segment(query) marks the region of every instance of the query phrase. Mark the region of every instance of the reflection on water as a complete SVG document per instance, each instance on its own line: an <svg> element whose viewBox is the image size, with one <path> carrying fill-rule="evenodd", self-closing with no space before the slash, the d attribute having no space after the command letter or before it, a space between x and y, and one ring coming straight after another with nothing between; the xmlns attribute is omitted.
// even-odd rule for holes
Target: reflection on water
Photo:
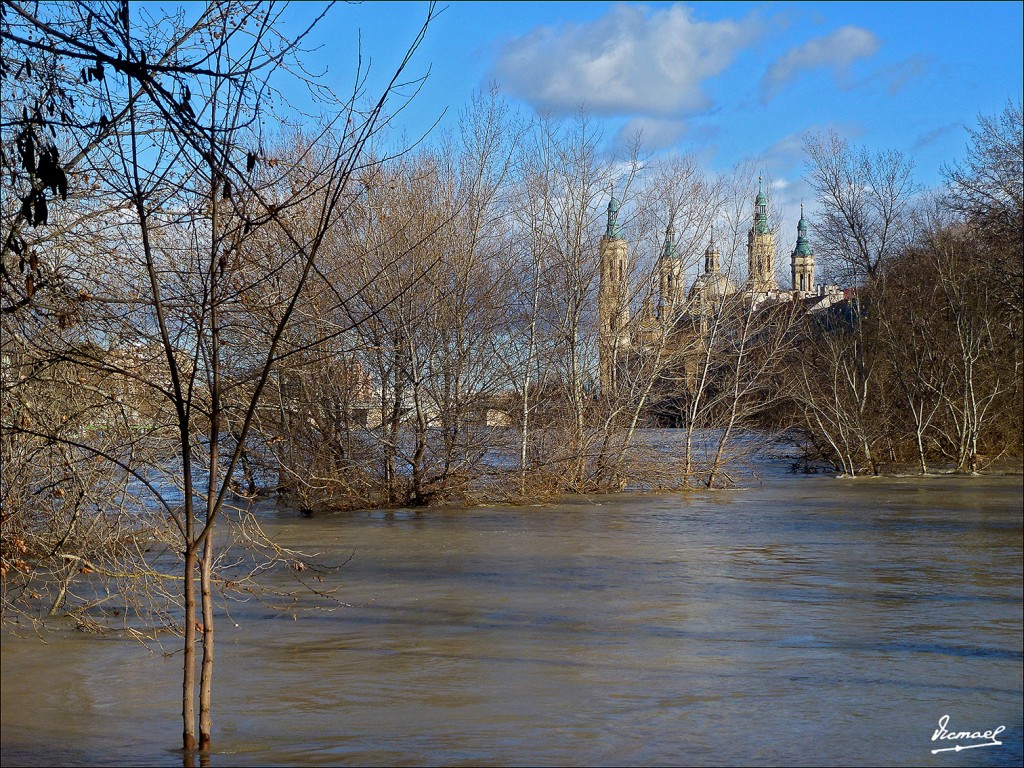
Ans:
<svg viewBox="0 0 1024 768"><path fill-rule="evenodd" d="M328 563L353 558L336 577L344 605L307 599L305 612L278 612L257 602L230 605L232 621L219 622L213 766L371 764L755 764L1019 765L1022 757L1022 531L1020 478L836 479L798 476L742 491L580 500L544 507L357 513L310 519L271 514L265 524L284 545L321 552ZM3 637L3 764L178 764L180 655L166 658L128 642L69 633L39 641ZM930 736L944 713L958 729L984 730L1006 725L1002 746L932 756ZM288 572L268 575L290 585Z"/></svg>

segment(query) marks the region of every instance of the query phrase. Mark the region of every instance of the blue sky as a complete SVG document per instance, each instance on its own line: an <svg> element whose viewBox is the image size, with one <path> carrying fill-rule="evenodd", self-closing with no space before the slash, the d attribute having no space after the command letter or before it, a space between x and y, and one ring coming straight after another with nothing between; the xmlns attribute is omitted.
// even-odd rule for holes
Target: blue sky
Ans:
<svg viewBox="0 0 1024 768"><path fill-rule="evenodd" d="M400 119L402 127L415 137L448 109L439 130L452 126L473 92L495 81L504 95L527 115L541 109L570 115L583 105L604 123L608 152L639 125L652 151L694 153L710 171L726 170L742 159L754 158L775 183L780 206L789 210L807 195L800 139L808 131L833 128L852 142L873 149L899 149L915 159L917 183L929 187L941 183L941 165L960 158L978 114L994 114L1022 95L1024 4L1019 2L761 3L452 2L437 17L413 63L412 73L431 73L418 98ZM357 30L379 76L391 70L425 17L425 2L373 2L337 7L320 32L317 59L341 85L350 82Z"/></svg>

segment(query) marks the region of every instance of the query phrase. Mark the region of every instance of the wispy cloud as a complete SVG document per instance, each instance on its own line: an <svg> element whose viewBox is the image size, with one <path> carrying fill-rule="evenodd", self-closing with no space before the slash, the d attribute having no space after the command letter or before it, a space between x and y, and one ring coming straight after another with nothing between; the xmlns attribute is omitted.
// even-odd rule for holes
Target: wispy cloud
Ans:
<svg viewBox="0 0 1024 768"><path fill-rule="evenodd" d="M884 69L881 74L888 82L887 90L890 95L894 95L904 88L909 81L925 73L928 68L928 62L923 56L916 56L898 62Z"/></svg>
<svg viewBox="0 0 1024 768"><path fill-rule="evenodd" d="M725 70L739 51L759 36L762 24L752 15L738 21L728 20L709 22L695 20L693 9L679 3L662 10L653 11L643 6L615 5L602 17L590 23L538 28L503 45L491 75L506 91L529 102L535 108L563 115L583 106L597 114L675 117L707 108L712 102L702 87L705 80Z"/></svg>
<svg viewBox="0 0 1024 768"><path fill-rule="evenodd" d="M828 68L841 78L845 78L853 62L874 55L880 47L880 41L871 31L848 24L825 36L813 39L792 49L774 61L769 67L761 83L761 98L764 103L776 96L786 83L811 69Z"/></svg>
<svg viewBox="0 0 1024 768"><path fill-rule="evenodd" d="M635 139L639 137L643 148L649 151L656 151L675 144L687 131L687 123L681 119L665 118L639 117L629 121L619 132L615 143L619 146L627 146Z"/></svg>
<svg viewBox="0 0 1024 768"><path fill-rule="evenodd" d="M765 166L780 169L788 169L803 162L805 155L803 144L804 131L787 134L760 154L760 160Z"/></svg>
<svg viewBox="0 0 1024 768"><path fill-rule="evenodd" d="M852 140L862 136L865 132L864 126L856 123L848 122L829 122L815 124L784 136L752 158L758 165L776 174L780 174L785 177L793 177L801 175L807 160L805 141L809 135L824 134L833 131L843 137Z"/></svg>
<svg viewBox="0 0 1024 768"><path fill-rule="evenodd" d="M917 137L912 148L915 152L928 146L938 141L944 137L952 133L965 130L961 123L951 123L933 129L924 133Z"/></svg>
<svg viewBox="0 0 1024 768"><path fill-rule="evenodd" d="M931 64L928 58L923 56L915 56L894 63L871 72L864 77L856 81L848 79L844 84L845 89L861 88L877 84L883 85L889 96L894 96L902 90L913 80L926 74Z"/></svg>

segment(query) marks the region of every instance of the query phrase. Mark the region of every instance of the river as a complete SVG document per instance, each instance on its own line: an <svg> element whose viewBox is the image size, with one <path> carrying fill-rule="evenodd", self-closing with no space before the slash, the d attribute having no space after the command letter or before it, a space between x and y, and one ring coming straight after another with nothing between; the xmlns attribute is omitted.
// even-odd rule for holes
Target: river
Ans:
<svg viewBox="0 0 1024 768"><path fill-rule="evenodd" d="M1022 492L1020 476L839 479L789 475L741 490L590 498L543 506L350 513L307 519L286 510L264 512L264 527L285 545L321 552L325 562L351 561L321 586L339 586L338 603L306 596L286 612L256 602L233 602L218 622L213 766L264 765L409 764L1021 765L1022 756ZM168 657L127 639L57 631L40 640L4 633L2 651L2 760L4 765L180 765L180 652ZM972 741L931 741L944 714L951 730L985 731L1005 726L998 745L933 755L930 750ZM283 568L263 576L269 586L291 590L294 574Z"/></svg>

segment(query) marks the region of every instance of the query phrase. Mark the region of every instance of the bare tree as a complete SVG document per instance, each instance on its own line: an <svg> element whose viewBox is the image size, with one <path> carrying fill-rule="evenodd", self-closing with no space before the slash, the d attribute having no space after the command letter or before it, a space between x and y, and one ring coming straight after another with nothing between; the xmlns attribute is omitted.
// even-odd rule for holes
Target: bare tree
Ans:
<svg viewBox="0 0 1024 768"><path fill-rule="evenodd" d="M855 284L874 277L886 260L905 243L904 227L908 204L915 190L912 178L913 162L894 150L871 154L865 148L853 148L833 131L826 135L810 135L805 139L804 148L808 155L808 178L818 197L819 208L815 230L816 248L824 263L832 269L835 278Z"/></svg>
<svg viewBox="0 0 1024 768"><path fill-rule="evenodd" d="M1024 139L1022 133L1024 122L1020 100L1016 103L1010 101L998 116L979 116L977 129L968 129L971 139L964 161L947 166L945 171L950 187L950 200L961 213L984 220L989 226L1006 228L1011 232L1020 230L1020 217L1024 208Z"/></svg>
<svg viewBox="0 0 1024 768"><path fill-rule="evenodd" d="M511 253L522 273L531 277L520 289L514 326L523 329L511 335L516 343L504 355L511 382L521 398L520 427L520 473L524 479L527 463L555 487L565 490L578 489L586 482L588 458L588 412L595 389L596 351L588 320L594 316L597 267L597 232L600 210L611 185L611 168L598 157L599 135L585 114L569 124L546 117L536 120L523 142L516 172L517 185L513 213L520 226L512 235L521 246Z"/></svg>
<svg viewBox="0 0 1024 768"><path fill-rule="evenodd" d="M817 320L821 325L812 328L796 362L794 380L790 386L792 394L800 409L813 440L821 445L823 454L847 475L853 476L865 472L878 474L880 470L879 450L880 440L878 422L882 419L880 409L878 351L873 337L866 332L855 312L845 315L831 315Z"/></svg>
<svg viewBox="0 0 1024 768"><path fill-rule="evenodd" d="M429 6L423 29L381 96L365 102L365 72L356 72L350 98L323 105L330 110L306 152L267 173L253 173L264 160L260 142L269 139L274 119L266 99L299 51L305 32L288 41L277 32L283 8L275 4L236 2L208 6L187 26L180 17L148 18L139 26L128 4L28 6L11 2L4 5L3 41L25 58L24 68L46 72L38 97L4 137L5 157L18 154L28 185L5 241L5 315L12 323L31 310L40 283L59 286L59 276L15 282L9 261L37 247L24 228L48 226L48 189L56 193L87 175L99 186L92 192L115 202L103 215L117 267L98 274L109 279L95 282L87 269L79 286L105 307L107 344L115 337L133 340L132 347L160 351L143 374L136 360L122 361L110 354L75 356L76 364L134 379L168 407L169 417L159 434L180 474L181 507L169 505L152 483L148 488L170 517L183 550L183 743L186 751L210 749L214 629L213 594L214 534L262 396L276 363L290 351L283 346L330 230L351 201L350 181L368 160L363 149L386 122L385 106L435 10ZM254 302L266 305L271 321L254 333L243 317ZM195 737L196 628L202 633L198 744ZM74 146L67 163L54 143L40 143L45 128ZM146 476L118 455L99 453L142 482ZM81 61L84 90L67 73ZM249 343L247 355L228 355L226 346ZM22 423L4 423L5 431L28 434ZM47 427L38 431L66 443L68 438ZM236 438L228 453L220 453L227 434ZM240 407L231 412L225 400L230 392ZM303 209L302 226L296 226L296 210Z"/></svg>
<svg viewBox="0 0 1024 768"><path fill-rule="evenodd" d="M978 261L973 241L965 227L934 220L924 230L921 245L928 276L935 280L937 305L943 310L931 332L944 341L941 351L942 371L951 379L948 386L932 388L943 404L946 417L938 423L956 468L961 471L976 471L979 466L979 447L993 419L999 418L999 409L994 407L1001 393L1013 389L1020 376L1021 362L1018 349L1010 348L1006 325L993 310L999 303L992 298L998 287L986 279L988 271ZM1009 352L1017 359L1004 360L1005 352Z"/></svg>
<svg viewBox="0 0 1024 768"><path fill-rule="evenodd" d="M949 187L948 201L952 209L958 211L973 225L978 244L986 248L986 258L993 266L989 278L998 289L1000 302L1019 317L1024 311L1024 174L1024 117L1019 99L1015 104L1011 100L998 116L980 116L978 129L969 129L971 140L964 161L944 168Z"/></svg>
<svg viewBox="0 0 1024 768"><path fill-rule="evenodd" d="M950 370L945 363L945 346L949 340L939 331L942 323L943 301L936 282L923 278L927 271L919 250L903 254L885 269L887 290L875 292L876 321L887 351L885 361L890 381L894 382L902 407L895 409L897 413L909 413L918 467L922 474L928 474L934 436L933 428L941 418L942 405L951 382ZM897 417L889 427L897 441L902 437L897 433L904 419Z"/></svg>

